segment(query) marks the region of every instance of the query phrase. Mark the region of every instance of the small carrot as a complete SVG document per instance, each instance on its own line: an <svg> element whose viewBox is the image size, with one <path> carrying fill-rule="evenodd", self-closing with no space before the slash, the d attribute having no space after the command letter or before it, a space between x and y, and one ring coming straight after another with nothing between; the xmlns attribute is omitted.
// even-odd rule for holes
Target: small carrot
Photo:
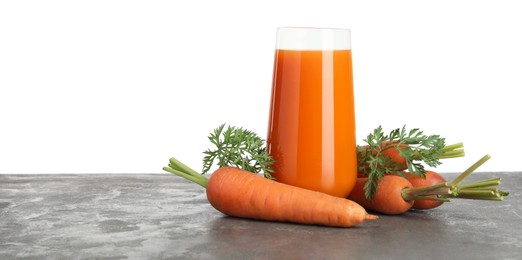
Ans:
<svg viewBox="0 0 522 260"><path fill-rule="evenodd" d="M164 170L192 181L206 188L207 199L214 208L226 215L244 218L272 221L291 222L303 224L312 224L339 227L350 227L361 224L365 221L378 219L377 215L369 215L363 207L352 201L318 192L283 184L263 177L257 174L233 167L222 167L216 170L208 179L172 157L168 167L163 167Z"/></svg>
<svg viewBox="0 0 522 260"><path fill-rule="evenodd" d="M406 157L401 155L401 151L406 151L404 150L410 149L409 145L405 143L397 143L397 141L382 141L377 148L373 148L369 153L376 157L378 153L391 161L384 161L377 167L384 169L386 169L386 173L390 173L399 171L403 171L407 169L407 164ZM362 146L358 146L358 178L365 177L371 171L370 164L366 157L369 149L371 149L369 144Z"/></svg>
<svg viewBox="0 0 522 260"><path fill-rule="evenodd" d="M446 183L445 178L436 172L427 170L425 173L425 178L406 172L404 174L407 180L411 183L413 187L425 187L442 183ZM417 209L430 209L435 208L443 204L445 201L435 200L415 200L414 204L413 204L412 208ZM438 195L431 195L427 197L436 198Z"/></svg>
<svg viewBox="0 0 522 260"><path fill-rule="evenodd" d="M460 183L482 164L488 160L490 156L486 155L462 173L451 182L444 182L433 184L430 182L424 182L421 186L416 187L407 179L398 175L390 174L381 177L377 182L376 190L373 197L370 199L366 196L365 188L370 178L358 178L355 186L348 198L358 203L369 210L385 214L400 214L409 210L417 201L428 201L449 202L449 198L454 198L501 201L508 193L497 189L496 186L500 184L500 178L494 178L468 184L460 185ZM437 182L438 178L434 176L434 182Z"/></svg>
<svg viewBox="0 0 522 260"><path fill-rule="evenodd" d="M371 152L374 156L378 152L387 157L396 164L398 170L407 170L406 159L402 154L401 156L401 151L405 151L411 148L407 143L402 143L397 140L389 140L387 141L381 141L378 146L373 148L369 145L364 145L359 147L360 152L367 152L365 151L372 148ZM359 158L362 159L364 158Z"/></svg>
<svg viewBox="0 0 522 260"><path fill-rule="evenodd" d="M407 150L411 150L411 146L406 143L401 143L397 141L399 140L393 140L391 141L387 141L381 142L380 147L382 151L382 154L390 158L396 164L400 171L401 170L405 170L408 168L407 163L406 157L400 154L403 152Z"/></svg>
<svg viewBox="0 0 522 260"><path fill-rule="evenodd" d="M394 215L403 213L409 210L412 206L414 202L413 200L407 201L403 199L402 194L403 189L412 188L412 185L409 181L402 177L393 175L386 175L378 180L378 184L377 189L372 199L366 198L364 188L364 187L369 178L358 178L355 186L348 198L348 199L356 202L365 208L373 211L385 214L390 214Z"/></svg>

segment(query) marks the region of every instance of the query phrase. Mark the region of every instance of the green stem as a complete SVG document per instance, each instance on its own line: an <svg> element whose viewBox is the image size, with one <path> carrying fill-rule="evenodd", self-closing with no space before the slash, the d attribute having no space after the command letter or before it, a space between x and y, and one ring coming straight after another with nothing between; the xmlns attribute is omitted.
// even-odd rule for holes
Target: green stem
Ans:
<svg viewBox="0 0 522 260"><path fill-rule="evenodd" d="M177 175L195 183L205 188L207 188L206 187L208 183L208 179L189 167L174 158L170 158L169 162L170 162L168 167L163 167L163 171L164 170L170 173Z"/></svg>
<svg viewBox="0 0 522 260"><path fill-rule="evenodd" d="M206 188L206 187L208 180L205 178L199 178L183 172L173 169L169 167L163 167L163 171L164 170L173 174L177 175L186 179L200 185L201 186Z"/></svg>
<svg viewBox="0 0 522 260"><path fill-rule="evenodd" d="M448 202L450 198L485 200L499 201L503 200L503 197L509 195L509 192L500 191L495 187L500 184L501 178L492 178L459 186L460 183L485 162L490 159L490 155L486 155L479 160L449 183L442 183L426 187L410 188L406 188L401 191L401 195L405 201L418 200L437 200L445 202ZM436 199L433 195L437 195Z"/></svg>
<svg viewBox="0 0 522 260"><path fill-rule="evenodd" d="M478 187L466 188L462 188L462 186L458 186L458 191L464 190L468 190L473 191L473 190L490 191L497 193L499 191L497 187Z"/></svg>
<svg viewBox="0 0 522 260"><path fill-rule="evenodd" d="M448 151L459 149L464 147L463 142L459 142L461 143L458 143L450 145L444 146L442 149L441 147L441 151L445 152Z"/></svg>
<svg viewBox="0 0 522 260"><path fill-rule="evenodd" d="M443 188L447 188L451 187L447 184L449 183L441 183L433 185L424 187L410 188L406 189L410 192L420 194L420 193L424 193L432 191Z"/></svg>
<svg viewBox="0 0 522 260"><path fill-rule="evenodd" d="M450 200L448 198L444 197L436 197L420 196L413 196L412 195L411 200L428 200L435 201L450 202Z"/></svg>
<svg viewBox="0 0 522 260"><path fill-rule="evenodd" d="M492 157L489 156L491 155L486 155L483 157L478 161L462 173L455 179L449 184L452 186L456 186L472 173L474 171Z"/></svg>
<svg viewBox="0 0 522 260"><path fill-rule="evenodd" d="M466 154L461 154L459 155L448 155L450 156L440 155L436 157L439 159L449 159L453 158L464 157L465 155Z"/></svg>
<svg viewBox="0 0 522 260"><path fill-rule="evenodd" d="M445 146L439 150L443 153L435 156L439 159L445 159L461 157L465 156L465 153L463 147L463 142L446 146ZM417 151L415 151L412 156L412 159L417 160L422 160L424 159L422 155Z"/></svg>
<svg viewBox="0 0 522 260"><path fill-rule="evenodd" d="M484 196L484 197L495 196L496 193L494 191L488 190L483 190L479 189L475 190L467 189L460 189L462 190L458 190L458 196L462 195L463 196L469 195Z"/></svg>
<svg viewBox="0 0 522 260"><path fill-rule="evenodd" d="M489 179L472 183L459 186L460 189L477 188L482 188L486 187L497 186L500 184L501 178L492 178L490 179Z"/></svg>
<svg viewBox="0 0 522 260"><path fill-rule="evenodd" d="M181 172L185 172L184 170L175 164L169 163L168 166L169 167L175 170L177 170Z"/></svg>
<svg viewBox="0 0 522 260"><path fill-rule="evenodd" d="M446 183L439 183L441 184L437 184L425 187L410 188L406 188L401 191L402 198L406 201L411 200L415 200L415 198L418 198L423 196L438 195L444 194L447 195L451 194L450 186Z"/></svg>
<svg viewBox="0 0 522 260"><path fill-rule="evenodd" d="M173 157L169 159L169 162L173 165L174 165L180 169L184 172L190 173L192 175L201 175L201 174L189 167Z"/></svg>
<svg viewBox="0 0 522 260"><path fill-rule="evenodd" d="M437 156L437 157L441 159L450 158L461 157L465 156L465 153L463 149L457 149L459 150L455 150L447 151L443 153L442 154Z"/></svg>
<svg viewBox="0 0 522 260"><path fill-rule="evenodd" d="M459 198L462 199L466 199L483 200L500 201L504 200L503 199L503 196L491 196L473 195L459 195L458 199Z"/></svg>

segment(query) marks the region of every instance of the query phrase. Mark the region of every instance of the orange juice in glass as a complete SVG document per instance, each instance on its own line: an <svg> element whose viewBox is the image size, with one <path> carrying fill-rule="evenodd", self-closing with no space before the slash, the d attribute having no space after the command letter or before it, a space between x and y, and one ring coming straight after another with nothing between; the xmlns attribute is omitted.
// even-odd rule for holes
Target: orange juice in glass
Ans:
<svg viewBox="0 0 522 260"><path fill-rule="evenodd" d="M280 182L341 197L347 197L355 185L357 173L356 155L355 122L350 31L345 29L282 27L277 29L277 37L267 143L267 149L275 160L273 177Z"/></svg>

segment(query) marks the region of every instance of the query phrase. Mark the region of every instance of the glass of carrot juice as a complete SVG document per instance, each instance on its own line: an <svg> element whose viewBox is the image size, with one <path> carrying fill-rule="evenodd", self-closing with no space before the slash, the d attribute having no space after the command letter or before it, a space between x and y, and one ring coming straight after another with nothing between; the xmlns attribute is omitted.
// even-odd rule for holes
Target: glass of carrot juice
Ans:
<svg viewBox="0 0 522 260"><path fill-rule="evenodd" d="M277 29L277 36L267 142L267 150L275 160L273 177L280 182L341 197L347 197L353 188L357 177L354 100L353 89L351 44L350 29L281 27Z"/></svg>

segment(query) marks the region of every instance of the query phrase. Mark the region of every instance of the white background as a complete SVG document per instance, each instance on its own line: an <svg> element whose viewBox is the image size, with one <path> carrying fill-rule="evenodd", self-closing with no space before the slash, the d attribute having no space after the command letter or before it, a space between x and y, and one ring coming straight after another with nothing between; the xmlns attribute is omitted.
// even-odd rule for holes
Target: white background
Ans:
<svg viewBox="0 0 522 260"><path fill-rule="evenodd" d="M518 1L257 1L80 1L4 1L0 2L0 173L160 173L172 155L199 170L203 151L210 146L206 137L212 129L223 123L246 127L266 137L276 26L338 27L351 29L356 100L357 134L359 142L374 128L381 124L387 131L403 126L420 128L429 134L441 134L450 143L464 141L467 157L446 161L438 170L442 172L462 171L486 153L493 157L479 171L520 171L521 124L520 119L521 106L519 90L522 85L522 11Z"/></svg>

